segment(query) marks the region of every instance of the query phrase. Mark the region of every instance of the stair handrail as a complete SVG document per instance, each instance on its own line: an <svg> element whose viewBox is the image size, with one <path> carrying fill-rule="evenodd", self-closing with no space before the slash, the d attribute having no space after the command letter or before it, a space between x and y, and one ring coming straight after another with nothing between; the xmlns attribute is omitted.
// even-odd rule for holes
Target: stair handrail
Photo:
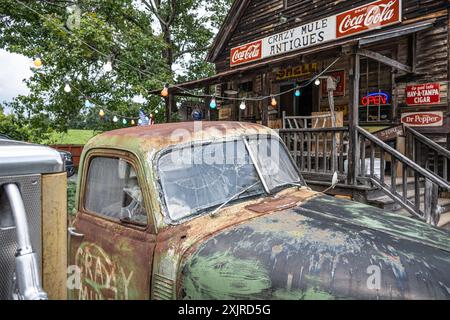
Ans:
<svg viewBox="0 0 450 320"><path fill-rule="evenodd" d="M450 190L450 184L446 181L438 176L435 175L429 171L423 168L416 163L405 156L395 149L390 146L361 127L357 126L356 129L358 133L359 133L382 149L396 158L401 162L405 164L410 168L423 176L443 189Z"/></svg>
<svg viewBox="0 0 450 320"><path fill-rule="evenodd" d="M422 134L412 128L408 126L405 126L405 132L409 132L413 135L420 141L425 144L436 152L437 152L441 155L446 157L450 160L450 151L441 146L434 141L428 138Z"/></svg>

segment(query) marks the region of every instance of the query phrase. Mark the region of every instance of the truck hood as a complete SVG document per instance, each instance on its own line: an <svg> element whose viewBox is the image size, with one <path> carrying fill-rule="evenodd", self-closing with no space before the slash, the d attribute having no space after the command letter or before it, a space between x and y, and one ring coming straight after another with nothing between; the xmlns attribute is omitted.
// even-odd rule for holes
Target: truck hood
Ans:
<svg viewBox="0 0 450 320"><path fill-rule="evenodd" d="M318 196L296 207L260 216L220 231L199 244L184 261L181 270L181 297L187 299L450 299L450 254L449 233L410 219L392 214L387 214L376 208L358 203L325 196Z"/></svg>

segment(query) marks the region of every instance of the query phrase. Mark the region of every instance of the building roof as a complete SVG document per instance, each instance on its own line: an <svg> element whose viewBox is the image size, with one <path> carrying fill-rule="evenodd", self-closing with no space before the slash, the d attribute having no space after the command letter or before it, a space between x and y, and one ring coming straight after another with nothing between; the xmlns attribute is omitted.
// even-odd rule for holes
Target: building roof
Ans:
<svg viewBox="0 0 450 320"><path fill-rule="evenodd" d="M251 1L252 0L235 0L232 5L217 35L214 40L207 56L207 61L211 62L215 61L225 45L227 44L230 38L234 32L240 20Z"/></svg>
<svg viewBox="0 0 450 320"><path fill-rule="evenodd" d="M275 131L261 125L249 123L222 121L198 121L196 122L183 122L134 127L106 132L91 139L85 147L85 151L95 148L113 148L126 150L142 157L147 158L148 152L157 152L160 150L173 145L193 142L205 140L210 140L228 138L239 136L245 134L271 134Z"/></svg>

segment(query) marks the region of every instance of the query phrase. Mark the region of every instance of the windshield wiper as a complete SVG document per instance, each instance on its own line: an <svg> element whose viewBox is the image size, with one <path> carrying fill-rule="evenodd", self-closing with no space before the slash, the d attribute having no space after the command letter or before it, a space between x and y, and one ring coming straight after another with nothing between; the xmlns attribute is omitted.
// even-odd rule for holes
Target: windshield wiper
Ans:
<svg viewBox="0 0 450 320"><path fill-rule="evenodd" d="M253 184L247 187L238 193L237 193L228 199L218 207L212 212L210 214L211 217L215 216L220 209L221 209L233 200L237 198L254 187L258 184L262 182L260 181L258 181Z"/></svg>

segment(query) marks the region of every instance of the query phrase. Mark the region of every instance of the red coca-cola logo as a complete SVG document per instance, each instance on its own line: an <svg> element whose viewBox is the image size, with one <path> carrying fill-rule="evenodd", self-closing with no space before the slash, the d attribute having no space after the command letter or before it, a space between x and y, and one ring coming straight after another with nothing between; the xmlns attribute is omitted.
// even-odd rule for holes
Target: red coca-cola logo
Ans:
<svg viewBox="0 0 450 320"><path fill-rule="evenodd" d="M337 38L339 38L362 32L401 21L400 0L382 0L348 11L337 16Z"/></svg>
<svg viewBox="0 0 450 320"><path fill-rule="evenodd" d="M406 114L402 116L401 122L409 125L420 126L428 126L432 125L441 124L443 120L443 116L439 113L415 113L410 114Z"/></svg>
<svg viewBox="0 0 450 320"><path fill-rule="evenodd" d="M261 59L262 55L262 40L260 40L255 42L238 47L231 50L231 58L230 62L231 66L237 65Z"/></svg>

